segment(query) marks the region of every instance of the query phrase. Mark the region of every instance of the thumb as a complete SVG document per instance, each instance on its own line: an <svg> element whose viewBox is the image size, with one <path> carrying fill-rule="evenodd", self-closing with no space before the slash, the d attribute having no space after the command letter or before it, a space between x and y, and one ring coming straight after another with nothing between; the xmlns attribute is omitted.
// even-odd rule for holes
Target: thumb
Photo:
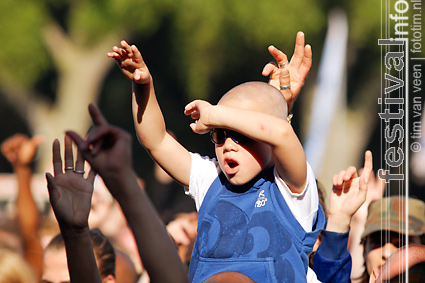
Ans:
<svg viewBox="0 0 425 283"><path fill-rule="evenodd" d="M41 135L36 135L31 138L31 142L37 147L44 142L45 138Z"/></svg>
<svg viewBox="0 0 425 283"><path fill-rule="evenodd" d="M51 202L57 199L58 199L59 195L57 191L57 187L56 182L54 178L50 173L46 173L47 187L49 195L50 201Z"/></svg>
<svg viewBox="0 0 425 283"><path fill-rule="evenodd" d="M193 132L197 133L196 129L197 127L196 126L196 122L198 121L196 121L190 124L190 128L191 128Z"/></svg>

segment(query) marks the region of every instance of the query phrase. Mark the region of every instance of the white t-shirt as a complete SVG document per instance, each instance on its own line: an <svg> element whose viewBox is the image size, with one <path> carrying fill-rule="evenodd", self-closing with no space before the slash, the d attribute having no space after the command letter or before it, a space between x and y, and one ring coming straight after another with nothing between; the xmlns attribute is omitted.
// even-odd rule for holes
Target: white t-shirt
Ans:
<svg viewBox="0 0 425 283"><path fill-rule="evenodd" d="M275 168L274 173L275 181L280 191L292 213L297 220L307 233L312 231L312 226L316 218L319 203L316 183L313 171L307 161L307 180L306 185L301 193L293 193L279 175ZM203 157L198 154L191 153L192 158L192 162L189 187L186 190L186 194L190 195L194 200L198 211L209 188L213 182L221 172L221 169L218 162L215 158Z"/></svg>
<svg viewBox="0 0 425 283"><path fill-rule="evenodd" d="M322 282L318 280L317 276L313 270L309 267L308 266L307 275L307 282L310 283L320 283Z"/></svg>

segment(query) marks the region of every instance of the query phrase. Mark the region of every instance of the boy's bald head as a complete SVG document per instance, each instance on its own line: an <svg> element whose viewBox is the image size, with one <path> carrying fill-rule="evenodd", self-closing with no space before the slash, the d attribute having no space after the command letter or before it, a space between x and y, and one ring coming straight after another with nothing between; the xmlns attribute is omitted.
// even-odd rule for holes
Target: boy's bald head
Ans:
<svg viewBox="0 0 425 283"><path fill-rule="evenodd" d="M218 104L227 106L261 112L281 118L286 120L288 113L287 104L282 94L275 87L263 82L248 82L239 85L233 88L223 95Z"/></svg>

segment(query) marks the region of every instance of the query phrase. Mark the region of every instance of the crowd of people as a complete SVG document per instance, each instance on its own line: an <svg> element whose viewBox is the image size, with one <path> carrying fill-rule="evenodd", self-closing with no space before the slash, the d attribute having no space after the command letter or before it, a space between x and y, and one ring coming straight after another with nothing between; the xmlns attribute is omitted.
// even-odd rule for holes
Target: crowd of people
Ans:
<svg viewBox="0 0 425 283"><path fill-rule="evenodd" d="M269 78L269 82L247 82L236 86L224 94L216 105L203 100L195 100L187 104L183 112L192 118L191 129L195 134L209 134L217 156L209 157L188 151L168 130L155 94L152 76L137 47L122 40L121 47L114 46L108 57L115 59L125 76L132 82L133 116L138 140L155 162L160 194L149 196L132 166L131 135L121 128L111 125L95 105L88 106L93 124L85 138L72 131L66 132L63 143L56 139L52 146L53 173L46 173L49 201L58 225L45 246L40 237L40 214L31 192L32 162L41 138L17 134L2 142L1 151L11 164L17 179L16 217L13 232L4 230L19 240L12 246L7 237L0 238L0 282L116 282L120 283L175 282L384 282L405 276L408 269L409 282L419 282L424 261L425 203L418 199L395 196L384 197L385 183L373 174L372 153L367 150L364 155L364 167L358 171L353 165L334 175L329 197L317 180L305 156L301 142L291 126L292 109L311 67L313 50L305 42L304 33L298 32L292 59L272 45L268 49L276 62L267 64L261 73ZM194 200L191 209L171 210L170 197L163 197L176 185Z"/></svg>

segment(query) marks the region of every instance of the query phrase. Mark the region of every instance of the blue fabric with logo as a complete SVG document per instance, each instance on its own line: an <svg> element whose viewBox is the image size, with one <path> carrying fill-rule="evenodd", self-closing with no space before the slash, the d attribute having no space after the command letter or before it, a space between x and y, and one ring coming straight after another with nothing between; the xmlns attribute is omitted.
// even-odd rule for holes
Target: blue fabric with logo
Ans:
<svg viewBox="0 0 425 283"><path fill-rule="evenodd" d="M204 199L198 214L198 234L192 255L189 271L189 278L194 282L202 282L212 275L224 271L236 271L244 274L257 282L306 282L306 275L308 264L308 258L319 233L323 228L325 220L324 214L320 205L312 232L306 233L291 212L274 181L273 168L265 172L256 180L245 186L233 186L222 174L213 182Z"/></svg>

